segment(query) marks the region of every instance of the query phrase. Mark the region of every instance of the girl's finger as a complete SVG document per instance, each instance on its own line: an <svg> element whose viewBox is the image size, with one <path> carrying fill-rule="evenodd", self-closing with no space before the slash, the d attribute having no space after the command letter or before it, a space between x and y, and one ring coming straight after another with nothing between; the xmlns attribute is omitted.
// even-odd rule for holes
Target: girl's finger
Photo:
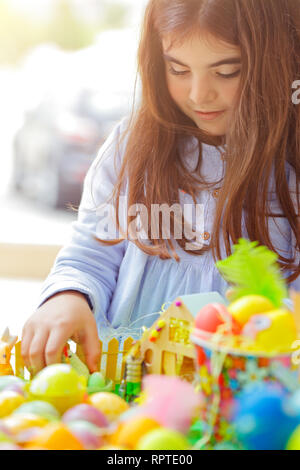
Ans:
<svg viewBox="0 0 300 470"><path fill-rule="evenodd" d="M23 359L25 365L29 370L30 366L30 359L29 354L31 342L33 338L34 334L34 330L31 326L26 327L26 325L25 325L22 332L21 349L21 355Z"/></svg>
<svg viewBox="0 0 300 470"><path fill-rule="evenodd" d="M72 332L68 329L54 328L50 333L49 338L48 336L47 344L45 348L45 361L47 366L53 364L57 363L61 363L63 349L65 345L70 337Z"/></svg>
<svg viewBox="0 0 300 470"><path fill-rule="evenodd" d="M100 346L96 323L91 321L88 325L84 333L83 340L82 338L81 343L85 357L86 363L91 373L99 371L99 365L100 355L101 351Z"/></svg>
<svg viewBox="0 0 300 470"><path fill-rule="evenodd" d="M46 363L45 362L45 356L44 354L49 334L49 329L43 329L34 335L30 345L29 351L30 367L30 372L34 375L38 372L45 367Z"/></svg>

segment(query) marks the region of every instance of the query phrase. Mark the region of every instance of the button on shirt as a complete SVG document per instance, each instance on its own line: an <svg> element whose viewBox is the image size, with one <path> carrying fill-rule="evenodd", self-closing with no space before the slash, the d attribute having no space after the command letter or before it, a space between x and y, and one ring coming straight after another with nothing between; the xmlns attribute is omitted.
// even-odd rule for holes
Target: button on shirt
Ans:
<svg viewBox="0 0 300 470"><path fill-rule="evenodd" d="M38 305L57 292L68 290L77 290L88 296L97 322L100 337L104 338L113 331L116 337L129 327L128 333L135 337L135 331L143 326L149 327L157 318L163 304L171 302L179 295L217 291L224 296L228 286L217 270L210 250L200 256L191 255L176 244L176 250L180 258L180 263L172 259L162 260L157 256L148 256L133 243L125 240L115 246L103 246L93 238L96 233L99 237L99 214L95 207L99 207L106 202L112 191L117 179L117 171L120 167L126 144L127 138L120 144L115 166L116 143L126 126L127 118L124 118L112 131L86 176L83 194L77 221L73 223L72 235L68 244L62 248L50 273L44 284ZM202 174L208 182L218 181L216 188L211 188L200 192L197 202L203 205L204 221L202 243L209 244L212 231L217 191L224 172L225 162L217 148L203 144L203 153ZM270 221L270 233L275 246L285 254L291 251L292 234L286 219L280 219L279 222ZM183 156L187 166L191 171L196 167L199 151L197 138L190 138L182 147ZM288 173L290 190L295 191L295 174L289 166ZM192 197L180 191L180 203L192 203ZM300 277L291 286L300 291ZM125 184L124 195L128 189Z"/></svg>

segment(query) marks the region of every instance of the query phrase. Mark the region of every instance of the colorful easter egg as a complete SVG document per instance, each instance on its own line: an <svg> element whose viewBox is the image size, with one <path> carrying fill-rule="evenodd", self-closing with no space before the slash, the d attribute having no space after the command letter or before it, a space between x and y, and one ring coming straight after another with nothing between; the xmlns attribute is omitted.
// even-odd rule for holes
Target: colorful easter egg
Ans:
<svg viewBox="0 0 300 470"><path fill-rule="evenodd" d="M293 432L289 438L287 444L286 449L289 450L300 450L300 424Z"/></svg>
<svg viewBox="0 0 300 470"><path fill-rule="evenodd" d="M257 315L253 315L244 327L242 331L242 336L249 338L253 341L255 350L263 352L287 352L291 350L291 346L297 338L297 333L295 321L293 315L286 309L278 309Z"/></svg>
<svg viewBox="0 0 300 470"><path fill-rule="evenodd" d="M88 394L98 393L98 392L102 391L111 392L113 389L114 385L112 381L110 380L106 380L101 372L96 372L92 374L91 374L88 380Z"/></svg>
<svg viewBox="0 0 300 470"><path fill-rule="evenodd" d="M234 334L238 334L241 328L238 324L232 317L225 306L222 304L217 303L213 303L207 305L200 310L197 315L195 321L195 328L209 333L215 333L221 325L227 324L231 325L231 329Z"/></svg>
<svg viewBox="0 0 300 470"><path fill-rule="evenodd" d="M285 401L287 396L285 392L275 385L261 382L247 386L243 392L239 395L237 402L237 406L233 416L234 425L237 436L242 445L247 449L252 450L283 450L289 437L299 422L299 419L294 416L289 415L285 410Z"/></svg>
<svg viewBox="0 0 300 470"><path fill-rule="evenodd" d="M0 451L9 451L22 450L22 448L17 445L13 443L5 442L7 443L0 443Z"/></svg>
<svg viewBox="0 0 300 470"><path fill-rule="evenodd" d="M155 429L146 434L137 442L136 449L139 450L188 450L190 447L188 442L184 435L174 430L163 428Z"/></svg>
<svg viewBox="0 0 300 470"><path fill-rule="evenodd" d="M29 390L32 399L43 400L50 402L59 412L64 413L69 408L83 401L86 391L86 379L78 374L72 367L66 364L55 364L47 367L38 373L36 377L32 381Z"/></svg>
<svg viewBox="0 0 300 470"><path fill-rule="evenodd" d="M122 426L118 430L115 436L113 434L111 438L114 444L124 446L128 448L134 449L139 439L144 435L148 433L154 429L161 427L160 423L153 419L146 416L137 416L130 419L129 421L122 423Z"/></svg>
<svg viewBox="0 0 300 470"><path fill-rule="evenodd" d="M3 420L4 425L6 426L11 433L15 435L24 430L33 427L43 427L48 424L48 420L40 416L32 414L27 413L25 414L13 414Z"/></svg>
<svg viewBox="0 0 300 470"><path fill-rule="evenodd" d="M79 404L74 407L67 410L65 414L63 415L62 420L65 423L69 423L73 421L86 421L91 423L100 428L108 426L108 420L104 414L100 410L93 406L86 404Z"/></svg>
<svg viewBox="0 0 300 470"><path fill-rule="evenodd" d="M2 419L0 422L0 442L2 437L2 439L5 439L6 436L8 439L12 439L13 435L12 434L4 423Z"/></svg>
<svg viewBox="0 0 300 470"><path fill-rule="evenodd" d="M8 376L0 376L0 392L6 388L7 387L13 385L19 385L22 387L24 386L25 382L20 378L16 376L10 375L6 375Z"/></svg>
<svg viewBox="0 0 300 470"><path fill-rule="evenodd" d="M96 450L130 450L125 447L112 445L108 444L107 444L103 446Z"/></svg>
<svg viewBox="0 0 300 470"><path fill-rule="evenodd" d="M14 384L9 385L3 390L8 391L13 391L20 394L21 395L25 397L26 393L25 388L25 384L23 384L21 385L16 383Z"/></svg>
<svg viewBox="0 0 300 470"><path fill-rule="evenodd" d="M60 415L54 406L49 403L45 401L37 400L27 402L23 404L18 408L14 412L14 414L24 414L28 413L36 415L43 417L49 421L56 420L60 419Z"/></svg>
<svg viewBox="0 0 300 470"><path fill-rule="evenodd" d="M269 311L274 310L274 306L271 301L267 298L263 296L257 295L247 295L240 298L231 303L228 307L228 311L238 323L242 325L246 324L253 315L263 313Z"/></svg>
<svg viewBox="0 0 300 470"><path fill-rule="evenodd" d="M130 408L127 402L116 394L108 392L99 392L89 396L88 400L90 404L96 408L104 414L110 422L115 420L124 412Z"/></svg>
<svg viewBox="0 0 300 470"><path fill-rule="evenodd" d="M84 446L82 444L74 434L62 423L55 422L49 424L45 427L41 433L25 446L25 448L32 447L44 448L48 450L84 450Z"/></svg>
<svg viewBox="0 0 300 470"><path fill-rule="evenodd" d="M73 435L75 435L82 444L86 450L95 450L100 447L103 443L103 439L99 432L99 428L93 424L87 421L72 421L67 424L67 426L71 431Z"/></svg>
<svg viewBox="0 0 300 470"><path fill-rule="evenodd" d="M9 415L18 407L23 403L25 402L25 397L20 394L16 392L4 390L0 392L0 418L2 418Z"/></svg>
<svg viewBox="0 0 300 470"><path fill-rule="evenodd" d="M15 442L19 445L23 446L27 444L37 437L42 431L43 428L34 426L36 427L31 427L23 430L18 433L15 437Z"/></svg>
<svg viewBox="0 0 300 470"><path fill-rule="evenodd" d="M13 442L13 440L11 436L4 432L0 430L0 442L1 444L5 442Z"/></svg>

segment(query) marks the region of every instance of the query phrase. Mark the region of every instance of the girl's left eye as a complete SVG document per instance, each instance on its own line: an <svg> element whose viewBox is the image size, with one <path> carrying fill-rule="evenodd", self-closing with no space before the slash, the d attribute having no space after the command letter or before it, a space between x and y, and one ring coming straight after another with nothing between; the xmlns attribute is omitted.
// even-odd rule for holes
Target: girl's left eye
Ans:
<svg viewBox="0 0 300 470"><path fill-rule="evenodd" d="M222 78L228 79L236 77L240 74L240 70L238 70L230 74L227 74L217 73L218 76Z"/></svg>
<svg viewBox="0 0 300 470"><path fill-rule="evenodd" d="M187 71L177 71L171 66L170 65L169 72L172 73L174 75L183 75L189 72Z"/></svg>
<svg viewBox="0 0 300 470"><path fill-rule="evenodd" d="M238 70L230 74L224 74L217 72L216 75L220 78L228 79L236 77L240 74L240 70ZM178 71L176 70L171 66L170 65L169 72L174 75L181 76L185 75L190 72L188 71Z"/></svg>

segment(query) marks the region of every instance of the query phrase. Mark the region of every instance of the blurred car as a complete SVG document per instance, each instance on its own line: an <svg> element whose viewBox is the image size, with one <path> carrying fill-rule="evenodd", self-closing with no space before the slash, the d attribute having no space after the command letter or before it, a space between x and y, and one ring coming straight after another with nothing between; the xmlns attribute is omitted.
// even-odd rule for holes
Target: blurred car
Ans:
<svg viewBox="0 0 300 470"><path fill-rule="evenodd" d="M23 125L16 134L14 141L13 187L24 194L52 208L60 208L79 204L82 192L84 178L101 145L117 122L127 114L128 110L120 105L121 101L118 96L109 97L110 105L105 107L107 96L101 100L101 93L82 89L74 99L69 109L61 109L61 104L52 97L47 97L33 110L25 114Z"/></svg>
<svg viewBox="0 0 300 470"><path fill-rule="evenodd" d="M88 48L71 53L63 52L51 46L41 46L32 52L23 64L22 81L27 87L27 101L25 107L31 109L24 113L22 124L15 135L13 147L13 188L46 205L55 208L70 205L79 205L84 177L100 147L116 123L131 112L136 64L135 50L137 45L136 32L129 30L113 30L101 33L96 43Z"/></svg>

